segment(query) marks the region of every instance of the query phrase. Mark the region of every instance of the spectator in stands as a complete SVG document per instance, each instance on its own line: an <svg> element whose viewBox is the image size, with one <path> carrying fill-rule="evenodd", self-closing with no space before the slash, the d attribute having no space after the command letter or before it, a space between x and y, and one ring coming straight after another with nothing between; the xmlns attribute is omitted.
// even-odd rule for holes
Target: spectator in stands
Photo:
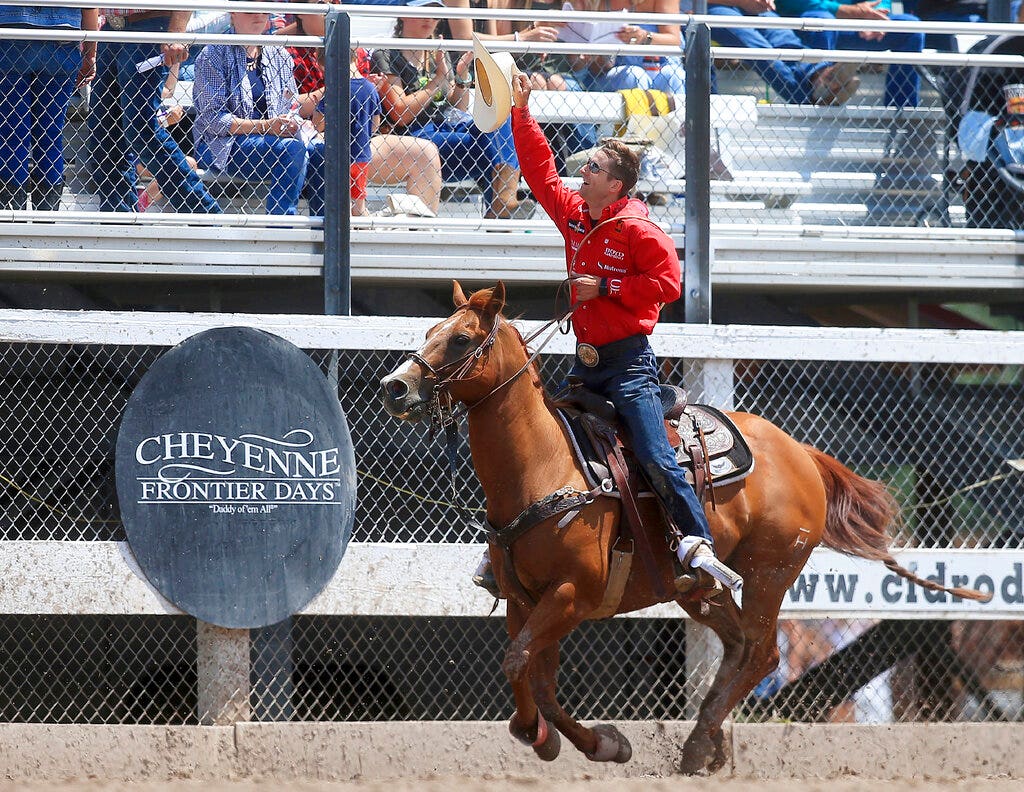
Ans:
<svg viewBox="0 0 1024 792"><path fill-rule="evenodd" d="M167 130L156 122L163 76L159 67L138 71L137 65L161 54L166 67L188 59L188 47L179 43L154 44L106 42L99 49L89 123L93 176L103 211L135 211L137 207L135 156L139 158L146 169L158 180L169 203L177 212L218 213L222 210L206 189L197 173L191 169L184 155ZM139 32L183 32L186 28L192 11L162 11L127 8L107 8L103 30Z"/></svg>
<svg viewBox="0 0 1024 792"><path fill-rule="evenodd" d="M857 90L861 81L856 77L857 65L759 59L752 62L753 67L784 102L800 104L837 105L845 103ZM761 49L779 48L792 49L807 49L793 30L777 28L762 29L742 27L730 28L716 27L712 29L712 37L722 46ZM775 8L775 0L726 0L708 6L708 14L720 16L758 16L766 18L778 18ZM680 11L690 13L691 0L683 0Z"/></svg>
<svg viewBox="0 0 1024 792"><path fill-rule="evenodd" d="M7 39L0 42L0 209L26 210L30 176L32 181L32 205L35 210L54 211L58 210L63 189L64 169L63 131L70 99L74 90L94 79L96 62L96 42L87 42L80 48L77 42ZM98 10L60 6L13 6L0 4L0 27L97 30Z"/></svg>
<svg viewBox="0 0 1024 792"><path fill-rule="evenodd" d="M936 22L963 22L976 23L988 21L988 0L903 0L903 11L914 15L923 21ZM956 52L957 48L954 36L950 34L927 33L925 46L944 51ZM1014 0L1010 3L1008 19L994 21L1021 22L1019 15L1022 4L1020 0Z"/></svg>
<svg viewBox="0 0 1024 792"><path fill-rule="evenodd" d="M572 73L573 59L567 55L552 55L541 52L513 53L517 67L530 78L532 89L537 90L578 92L584 90ZM597 146L597 130L594 124L559 124L543 124L545 133L551 143L559 169L564 171L565 159L573 153ZM521 41L534 43L555 42L558 38L558 28L551 25L515 20L496 20L484 31L475 31L481 40ZM497 9L561 10L561 0L491 0L485 7ZM470 19L452 19L448 21L452 38L469 39L474 31ZM445 0L447 6L454 8L469 8L469 0Z"/></svg>
<svg viewBox="0 0 1024 792"><path fill-rule="evenodd" d="M481 30L475 30L471 19L451 19L447 21L452 38L469 40L474 31L482 41L491 40L533 42L554 42L558 40L558 29L554 26L530 22L510 20L492 20ZM566 73L570 71L568 59L564 56L551 56L541 52L514 53L517 67L531 78L531 84L535 90L572 90L572 83L567 83ZM561 9L561 3L554 0L492 0L481 6L492 9L525 9L544 10ZM445 5L451 8L471 8L469 0L445 0Z"/></svg>
<svg viewBox="0 0 1024 792"><path fill-rule="evenodd" d="M193 132L199 164L245 180L269 180L266 208L269 214L297 215L299 199L308 174L322 175L322 147L317 147L303 135L303 121L298 114L298 92L293 73L293 61L285 48L244 45L208 45L197 59L193 98L198 113ZM259 12L231 12L232 27L237 34L258 35L266 30L269 15ZM322 206L322 191L318 198Z"/></svg>
<svg viewBox="0 0 1024 792"><path fill-rule="evenodd" d="M798 33L805 44L814 49L834 49L906 52L921 52L924 46L924 34L907 32L802 30ZM809 18L911 21L919 21L917 17L909 14L890 14L890 0L866 0L844 4L831 0L776 0L779 13L784 16ZM890 64L887 70L885 93L885 104L896 107L915 106L919 105L920 77L913 64Z"/></svg>
<svg viewBox="0 0 1024 792"><path fill-rule="evenodd" d="M350 210L353 217L367 214L366 207L368 172L372 155L371 140L380 123L381 101L375 85L360 74L357 67L357 56L353 49L350 64L350 110L348 114L350 126ZM321 99L313 115L313 126L322 134L325 129L325 100ZM323 214L322 202L311 196L310 214ZM319 59L322 65L322 55Z"/></svg>
<svg viewBox="0 0 1024 792"><path fill-rule="evenodd" d="M469 75L472 53L468 51L453 68L446 52L442 50L377 50L371 57L371 72L384 76L379 82L387 131L433 141L439 149L444 179L486 178L485 197L487 204L485 218L527 218L535 208L532 201L519 202L517 195L520 173L508 120L493 133L482 133L473 124L467 110L471 93ZM434 39L438 19L426 17L409 17L396 20L395 36L401 38ZM442 0L409 0L408 6L443 6Z"/></svg>
<svg viewBox="0 0 1024 792"><path fill-rule="evenodd" d="M366 184L396 185L403 184L407 193L418 198L436 215L439 207L442 182L440 157L437 147L432 141L403 135L378 134L380 108L378 108L369 143L370 158L366 164L363 194ZM300 92L301 114L305 117L312 117L323 132L324 69L320 57L323 51L303 48L289 48L295 62L294 74ZM291 14L277 20L277 32L323 37L325 30L323 15ZM350 76L352 80L350 95L354 111L350 121L355 125L357 88L365 90L356 80L365 75L376 89L382 75L363 74L355 70ZM358 68L369 68L368 56L360 47L352 52ZM357 133L354 125L351 131L352 163L357 161ZM294 3L317 2L321 0L290 0ZM314 116L318 107L321 113L319 120Z"/></svg>
<svg viewBox="0 0 1024 792"><path fill-rule="evenodd" d="M192 154L194 146L192 141L193 117L185 106L176 102L175 97L181 68L185 67L184 63L172 65L169 69L161 93L161 107L158 113L158 120L170 133L183 152L190 168L194 170L198 170L198 164ZM144 167L141 163L136 163L137 177L149 180L144 190L139 190L138 212L153 212L162 213L165 207L164 198L158 182Z"/></svg>
<svg viewBox="0 0 1024 792"><path fill-rule="evenodd" d="M625 90L634 88L659 90L673 94L685 93L685 72L681 57L620 55L614 58L597 55L580 55L573 61L573 74L584 90L601 91ZM681 32L678 24L651 25L647 24L638 25L624 24L616 35L621 43L632 45L682 46ZM576 10L595 11L626 11L649 14L656 13L679 14L679 0L574 0Z"/></svg>

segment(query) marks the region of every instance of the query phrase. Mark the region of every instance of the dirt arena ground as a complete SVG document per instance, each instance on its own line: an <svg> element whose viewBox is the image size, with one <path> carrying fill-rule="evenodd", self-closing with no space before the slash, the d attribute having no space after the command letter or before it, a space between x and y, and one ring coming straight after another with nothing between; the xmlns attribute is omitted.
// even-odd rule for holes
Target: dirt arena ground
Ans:
<svg viewBox="0 0 1024 792"><path fill-rule="evenodd" d="M0 781L0 792L116 792L120 790L135 792L204 792L280 792L283 788L290 792L545 792L555 787L560 792L791 792L798 788L802 792L867 792L882 789L904 790L914 792L1020 792L1023 783L1020 779L976 778L957 781L934 781L922 779L887 781L846 777L827 779L768 781L739 780L724 778L658 778L549 780L543 777L481 777L476 778L462 777L441 777L380 782L252 782L248 781L228 782L197 781L126 783L79 781L15 784Z"/></svg>

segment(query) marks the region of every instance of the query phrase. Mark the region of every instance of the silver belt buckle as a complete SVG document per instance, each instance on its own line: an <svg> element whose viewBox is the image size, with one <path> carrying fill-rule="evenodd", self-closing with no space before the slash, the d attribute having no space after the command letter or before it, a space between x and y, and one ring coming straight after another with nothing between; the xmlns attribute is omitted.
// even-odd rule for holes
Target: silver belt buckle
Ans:
<svg viewBox="0 0 1024 792"><path fill-rule="evenodd" d="M122 31L126 28L126 17L123 15L111 15L106 17L106 24L111 30Z"/></svg>
<svg viewBox="0 0 1024 792"><path fill-rule="evenodd" d="M593 368L598 365L600 358L599 354L595 346L587 343L581 343L577 345L576 352L577 357L583 365L589 368Z"/></svg>

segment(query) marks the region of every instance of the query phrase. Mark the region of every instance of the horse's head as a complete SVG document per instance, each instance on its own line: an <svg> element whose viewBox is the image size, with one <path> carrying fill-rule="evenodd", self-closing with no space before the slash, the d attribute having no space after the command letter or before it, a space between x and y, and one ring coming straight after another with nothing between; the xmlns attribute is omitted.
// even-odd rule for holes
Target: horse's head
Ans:
<svg viewBox="0 0 1024 792"><path fill-rule="evenodd" d="M454 284L453 298L456 309L453 315L428 330L426 343L416 352L410 353L406 361L381 381L385 409L393 416L415 423L430 414L438 400L445 405L453 401L471 405L487 396L502 383L503 371L498 350L503 336L520 338L501 314L505 301L505 287L500 281L494 288L479 290L467 298L457 280Z"/></svg>

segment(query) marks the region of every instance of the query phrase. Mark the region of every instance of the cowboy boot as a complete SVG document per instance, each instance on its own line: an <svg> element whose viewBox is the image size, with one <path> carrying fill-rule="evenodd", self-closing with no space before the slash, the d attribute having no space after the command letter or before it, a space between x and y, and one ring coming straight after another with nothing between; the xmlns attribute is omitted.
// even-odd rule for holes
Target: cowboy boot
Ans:
<svg viewBox="0 0 1024 792"><path fill-rule="evenodd" d="M492 187L493 195L490 209L483 216L488 219L527 219L532 215L536 205L534 201L530 200L518 201L517 193L520 177L520 170L506 164L500 164L495 167L492 179Z"/></svg>
<svg viewBox="0 0 1024 792"><path fill-rule="evenodd" d="M834 64L816 73L812 79L812 87L811 100L813 104L820 106L831 106L845 104L859 88L860 80L856 75L859 66L855 63L844 62Z"/></svg>
<svg viewBox="0 0 1024 792"><path fill-rule="evenodd" d="M4 182L0 182L0 210L22 210L26 209L27 199L28 194L26 186Z"/></svg>
<svg viewBox="0 0 1024 792"><path fill-rule="evenodd" d="M688 581L689 576L697 572L697 577L706 581L700 588L709 588L716 592L722 590L723 584L736 592L742 588L743 581L741 576L718 559L711 542L699 536L687 536L680 539L676 554L685 574L676 577L676 587L679 591L691 589L695 581Z"/></svg>
<svg viewBox="0 0 1024 792"><path fill-rule="evenodd" d="M503 596L498 586L490 561L488 550L485 550L482 558L472 577L472 582L486 591L496 599L501 599Z"/></svg>
<svg viewBox="0 0 1024 792"><path fill-rule="evenodd" d="M64 187L63 181L53 184L49 184L41 182L36 182L32 191L32 199L33 209L39 211L44 211L55 212L59 211Z"/></svg>

